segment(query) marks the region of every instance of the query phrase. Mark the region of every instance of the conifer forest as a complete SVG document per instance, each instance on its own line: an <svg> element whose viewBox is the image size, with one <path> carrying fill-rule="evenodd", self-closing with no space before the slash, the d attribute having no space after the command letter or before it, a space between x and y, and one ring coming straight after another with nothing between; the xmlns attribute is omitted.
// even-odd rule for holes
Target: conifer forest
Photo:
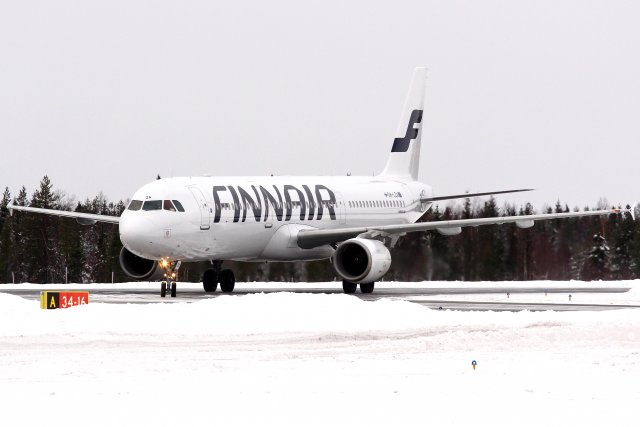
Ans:
<svg viewBox="0 0 640 427"><path fill-rule="evenodd" d="M472 281L579 280L587 281L635 279L640 277L640 221L636 222L628 215L613 214L607 217L588 217L536 222L532 229L520 229L511 224L465 228L458 236L444 236L435 231L410 233L400 239L395 247L391 249L393 263L384 281ZM105 283L131 281L122 271L119 265L120 242L117 225L99 223L84 227L72 219L18 212L10 216L7 207L12 202L17 205L119 216L125 208L127 201L109 201L100 193L92 199L77 201L67 196L45 176L33 193L23 187L15 194L5 187L0 204L0 283ZM224 262L235 271L237 281L332 281L337 279L330 262L326 260L313 262L268 263ZM543 207L506 205L499 206L494 198L463 199L456 204L434 205L420 220L430 221L573 211L577 209L556 201ZM197 282L201 280L201 274L209 266L205 263L182 263L179 280ZM611 208L601 199L595 206L579 208L579 210Z"/></svg>

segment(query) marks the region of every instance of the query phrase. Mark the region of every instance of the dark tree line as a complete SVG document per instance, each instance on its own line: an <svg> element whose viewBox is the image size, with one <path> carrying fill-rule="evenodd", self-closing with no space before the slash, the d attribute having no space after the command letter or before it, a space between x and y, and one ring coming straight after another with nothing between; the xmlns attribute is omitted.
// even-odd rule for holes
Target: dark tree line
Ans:
<svg viewBox="0 0 640 427"><path fill-rule="evenodd" d="M499 281L508 280L563 280L634 279L640 277L640 226L627 215L613 214L607 217L590 217L536 222L532 229L520 229L512 224L464 228L460 235L444 236L435 231L409 234L401 238L391 251L393 263L384 280L416 281L427 280ZM81 202L72 201L54 187L46 175L30 196L24 186L14 197L6 187L0 202L0 283L14 282L48 283L129 281L119 266L118 258L121 247L117 225L98 223L92 226L83 226L71 219L19 212L9 217L7 206L11 201L17 205L119 216L125 208L124 201L110 202L101 194ZM328 281L337 280L329 261L285 263L224 263L235 270L237 281ZM499 207L494 198L478 204L467 198L461 205L436 206L422 217L420 221L431 221L531 214L536 212L531 204L520 207L509 205ZM207 263L184 263L180 271L180 280L199 281L202 271L208 267ZM569 212L569 207L557 202L553 208L547 208L545 212ZM607 208L606 203L600 202L598 208Z"/></svg>

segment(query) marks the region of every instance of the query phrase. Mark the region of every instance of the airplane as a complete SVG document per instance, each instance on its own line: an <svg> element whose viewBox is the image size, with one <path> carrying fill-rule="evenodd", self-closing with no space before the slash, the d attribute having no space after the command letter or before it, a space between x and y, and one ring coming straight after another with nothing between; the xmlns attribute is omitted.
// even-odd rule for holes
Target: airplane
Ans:
<svg viewBox="0 0 640 427"><path fill-rule="evenodd" d="M123 246L119 259L123 272L137 280L149 279L158 271L163 274L160 296L176 296L176 274L182 262L211 261L211 268L204 272L202 279L204 292L216 292L219 283L222 292L233 292L236 277L231 269L221 269L224 260L253 262L331 260L335 273L343 280L343 291L348 294L356 292L358 284L362 293L373 293L375 283L387 273L392 261L389 249L406 233L433 230L448 236L459 234L463 227L513 223L520 228L532 228L535 221L623 213L634 214L633 209L619 209L426 222L417 222L436 202L470 197L532 191L528 189L520 189L435 196L431 187L418 181L426 76L426 68L419 67L415 70L385 168L376 176L250 176L180 177L160 179L144 185L134 193L121 217L10 205L9 210L70 217L85 225L103 222L117 224Z"/></svg>

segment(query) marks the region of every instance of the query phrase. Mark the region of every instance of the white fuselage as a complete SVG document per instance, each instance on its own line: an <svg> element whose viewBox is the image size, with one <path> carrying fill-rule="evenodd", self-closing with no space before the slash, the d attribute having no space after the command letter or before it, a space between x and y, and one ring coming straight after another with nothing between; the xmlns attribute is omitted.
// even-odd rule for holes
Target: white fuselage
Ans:
<svg viewBox="0 0 640 427"><path fill-rule="evenodd" d="M136 255L149 259L169 258L176 261L224 260L269 261L289 261L323 259L332 256L333 248L328 245L312 249L302 249L297 245L296 238L298 230L318 228L324 229L409 223L417 221L429 207L419 200L432 195L430 186L411 180L386 179L379 177L319 177L184 177L157 180L142 187L134 195L128 209L122 214L119 227L121 240L125 247Z"/></svg>

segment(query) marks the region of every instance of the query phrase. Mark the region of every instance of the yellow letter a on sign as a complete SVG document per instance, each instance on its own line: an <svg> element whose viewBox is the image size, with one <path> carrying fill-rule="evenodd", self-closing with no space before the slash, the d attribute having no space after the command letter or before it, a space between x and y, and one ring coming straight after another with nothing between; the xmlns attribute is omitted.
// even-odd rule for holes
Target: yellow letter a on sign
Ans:
<svg viewBox="0 0 640 427"><path fill-rule="evenodd" d="M50 308L56 308L56 305L54 296L51 296L51 301L49 307Z"/></svg>

